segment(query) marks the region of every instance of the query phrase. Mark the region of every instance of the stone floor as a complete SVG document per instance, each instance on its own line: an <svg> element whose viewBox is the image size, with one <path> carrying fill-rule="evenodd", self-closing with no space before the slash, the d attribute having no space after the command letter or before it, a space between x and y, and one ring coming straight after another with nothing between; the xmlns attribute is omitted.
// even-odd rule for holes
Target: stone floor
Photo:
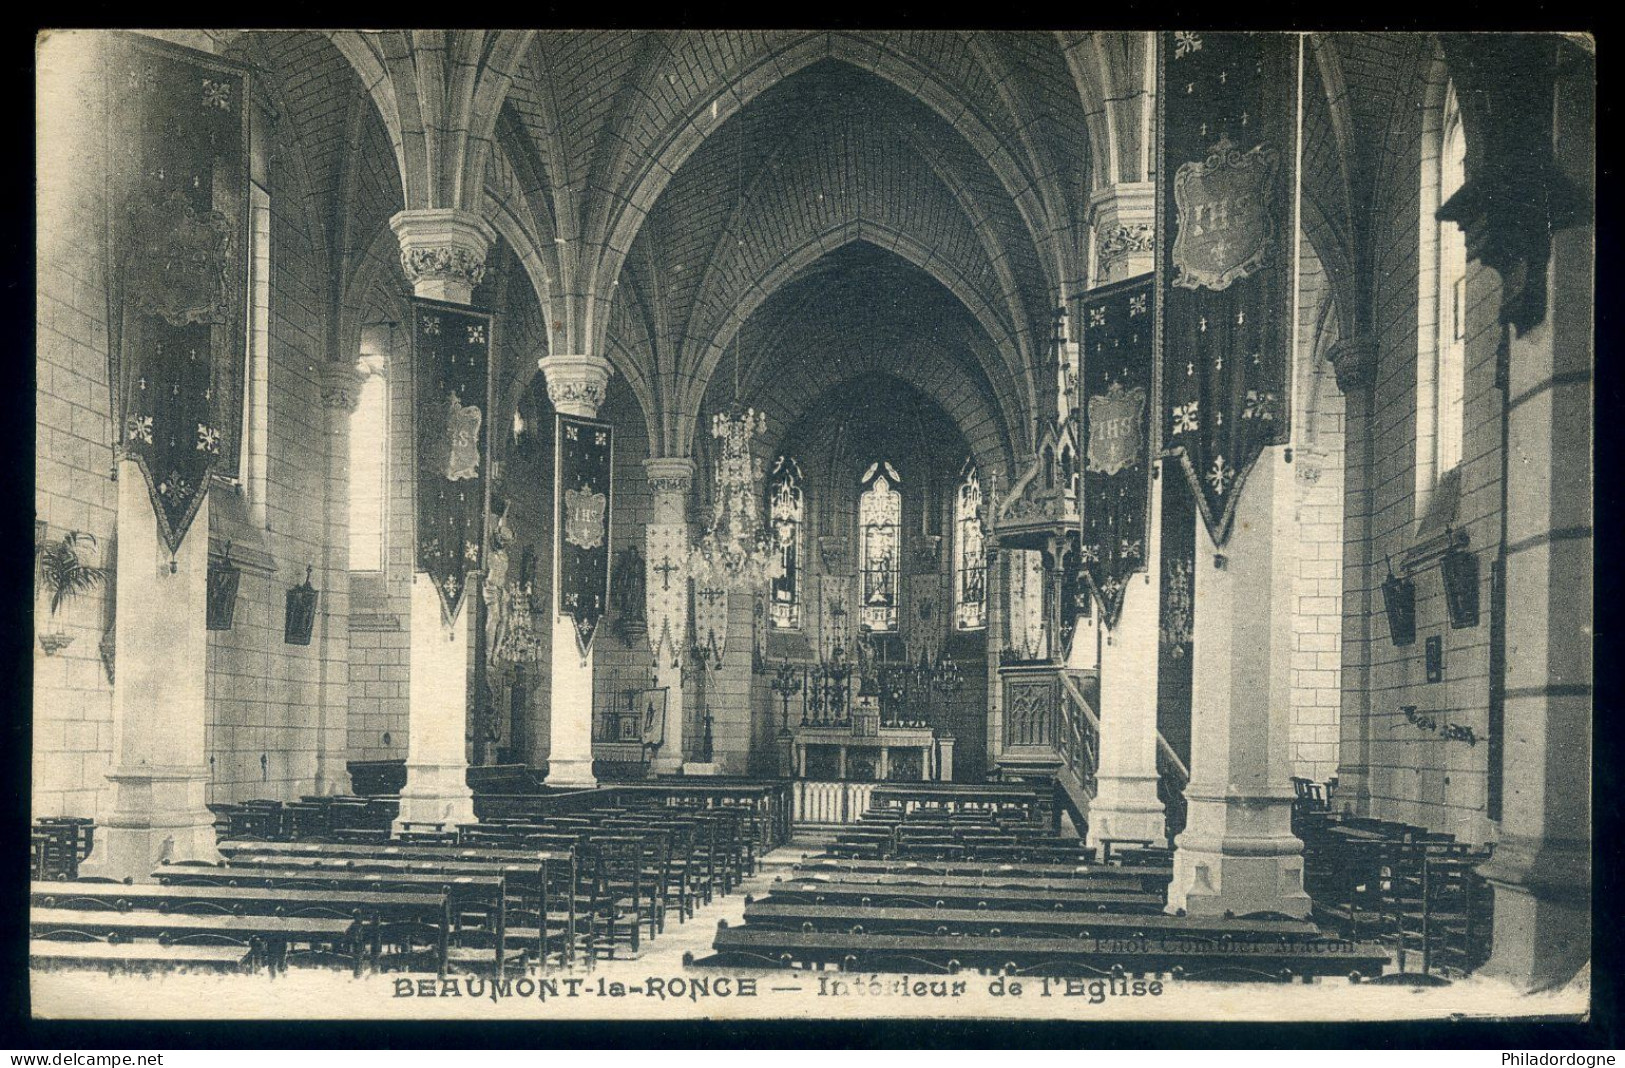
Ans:
<svg viewBox="0 0 1625 1068"><path fill-rule="evenodd" d="M734 926L743 922L746 896L760 897L768 893L774 880L786 876L803 858L822 852L822 843L815 840L792 839L790 843L763 855L755 873L743 881L730 895L714 897L710 904L699 906L686 922L679 923L675 912L669 914L665 930L652 940L644 942L636 959L628 956L623 949L615 959L598 961L591 974L612 979L624 972L628 977L682 971L684 954L691 953L697 960L713 954L713 938L720 920Z"/></svg>

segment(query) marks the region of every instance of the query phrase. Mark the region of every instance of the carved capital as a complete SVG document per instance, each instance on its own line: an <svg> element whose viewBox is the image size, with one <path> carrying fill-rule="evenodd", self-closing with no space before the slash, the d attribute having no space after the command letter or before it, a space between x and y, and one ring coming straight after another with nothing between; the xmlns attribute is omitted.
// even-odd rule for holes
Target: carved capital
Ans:
<svg viewBox="0 0 1625 1068"><path fill-rule="evenodd" d="M1345 394L1370 384L1376 365L1376 346L1370 335L1362 333L1334 341L1326 351L1326 358L1332 365L1339 387Z"/></svg>
<svg viewBox="0 0 1625 1068"><path fill-rule="evenodd" d="M686 494L690 489L695 468L693 460L686 457L656 457L644 460L644 467L651 490L657 494L666 493L675 493Z"/></svg>
<svg viewBox="0 0 1625 1068"><path fill-rule="evenodd" d="M470 303L473 288L483 280L487 254L496 237L492 228L476 214L458 209L419 209L399 212L389 220L401 246L401 265L417 296L462 304Z"/></svg>
<svg viewBox="0 0 1625 1068"><path fill-rule="evenodd" d="M1151 271L1155 264L1155 199L1154 184L1147 182L1115 184L1097 192L1091 200L1090 218L1094 233L1095 258L1093 284L1099 286Z"/></svg>
<svg viewBox="0 0 1625 1068"><path fill-rule="evenodd" d="M657 457L644 460L644 469L653 497L652 522L680 525L686 522L686 509L694 472L694 462L689 457Z"/></svg>
<svg viewBox="0 0 1625 1068"><path fill-rule="evenodd" d="M590 418L594 418L604 399L612 369L608 361L600 357L582 354L559 354L543 357L537 362L545 377L549 398L555 409L561 413Z"/></svg>
<svg viewBox="0 0 1625 1068"><path fill-rule="evenodd" d="M360 387L368 375L358 367L332 363L322 365L320 372L320 397L324 408L348 414L354 412L358 404Z"/></svg>

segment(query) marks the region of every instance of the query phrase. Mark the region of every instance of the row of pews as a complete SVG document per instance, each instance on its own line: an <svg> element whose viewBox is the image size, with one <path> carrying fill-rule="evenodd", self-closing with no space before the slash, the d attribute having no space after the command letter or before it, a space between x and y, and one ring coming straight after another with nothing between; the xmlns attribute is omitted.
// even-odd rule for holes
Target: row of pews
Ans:
<svg viewBox="0 0 1625 1068"><path fill-rule="evenodd" d="M774 802L782 790L735 784L665 788L640 787L545 793L531 805L515 794L471 825L421 825L392 836L388 827L356 827L340 813L362 812L374 798L311 798L279 805L244 803L232 811L277 813L254 822L228 823L219 863L164 863L140 886L38 869L31 890L31 956L34 967L90 967L107 970L195 969L279 973L292 966L342 967L351 970L499 973L580 965L640 952L646 941L693 917L696 907L735 890L788 831Z"/></svg>
<svg viewBox="0 0 1625 1068"><path fill-rule="evenodd" d="M743 925L719 924L711 956L687 962L707 966L955 973L964 970L1024 975L1089 976L1170 976L1193 981L1277 981L1330 975L1355 978L1379 976L1389 959L1382 947L1326 938L1312 922L1276 915L1200 917L1164 913L1172 851L1143 843L1125 843L1100 859L1080 841L1056 836L1046 810L1005 799L974 801L888 796L879 789L859 825L839 834L824 854L806 857L762 899L747 897Z"/></svg>
<svg viewBox="0 0 1625 1068"><path fill-rule="evenodd" d="M1333 813L1326 807L1303 805L1294 815L1294 830L1304 843L1305 888L1313 900L1316 920L1350 939L1374 941L1391 949L1401 975L1415 981L1443 981L1469 974L1489 959L1493 898L1488 882L1475 870L1491 858L1491 846L1477 847L1456 840L1453 835L1395 821Z"/></svg>

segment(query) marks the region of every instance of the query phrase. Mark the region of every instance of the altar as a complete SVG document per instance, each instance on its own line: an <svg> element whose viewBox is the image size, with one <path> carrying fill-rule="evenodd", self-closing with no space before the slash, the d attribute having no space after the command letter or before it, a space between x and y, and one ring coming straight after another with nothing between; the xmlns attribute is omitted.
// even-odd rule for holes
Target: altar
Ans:
<svg viewBox="0 0 1625 1068"><path fill-rule="evenodd" d="M947 781L952 779L954 738L927 726L877 726L872 733L861 733L853 726L801 726L791 729L795 777L802 779L878 781Z"/></svg>

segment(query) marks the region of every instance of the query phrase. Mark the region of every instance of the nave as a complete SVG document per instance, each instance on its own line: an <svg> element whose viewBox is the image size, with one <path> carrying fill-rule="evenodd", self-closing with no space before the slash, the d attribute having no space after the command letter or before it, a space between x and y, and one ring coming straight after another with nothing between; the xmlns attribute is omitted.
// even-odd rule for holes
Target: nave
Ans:
<svg viewBox="0 0 1625 1068"><path fill-rule="evenodd" d="M170 31L60 34L42 43L32 817L34 954L40 973L212 969L274 975L570 975L674 954L685 976L742 968L1282 981L1563 989L1590 959L1593 52L1587 39L1555 35L1133 31Z"/></svg>

